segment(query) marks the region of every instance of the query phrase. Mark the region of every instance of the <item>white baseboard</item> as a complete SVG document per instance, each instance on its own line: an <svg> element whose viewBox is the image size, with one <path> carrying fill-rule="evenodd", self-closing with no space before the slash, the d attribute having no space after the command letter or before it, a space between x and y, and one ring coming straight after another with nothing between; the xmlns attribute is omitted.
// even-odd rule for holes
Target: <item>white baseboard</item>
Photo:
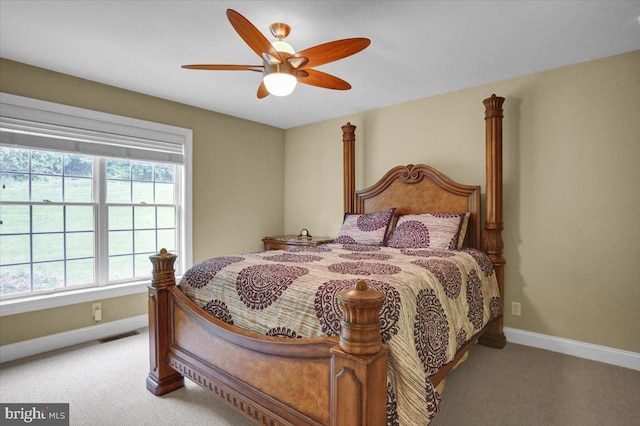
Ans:
<svg viewBox="0 0 640 426"><path fill-rule="evenodd" d="M12 344L0 346L0 363L1 363L58 349L73 345L103 338L134 330L148 326L148 315L139 315L141 316L132 317L65 332L33 339Z"/></svg>
<svg viewBox="0 0 640 426"><path fill-rule="evenodd" d="M640 371L640 353L631 352L577 341L516 329L505 327L504 333L508 341L514 343L543 349L610 364Z"/></svg>

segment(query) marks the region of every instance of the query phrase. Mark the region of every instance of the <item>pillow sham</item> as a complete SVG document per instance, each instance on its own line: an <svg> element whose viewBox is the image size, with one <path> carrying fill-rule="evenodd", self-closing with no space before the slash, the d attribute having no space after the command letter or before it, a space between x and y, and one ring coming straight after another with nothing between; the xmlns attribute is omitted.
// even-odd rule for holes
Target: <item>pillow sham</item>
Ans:
<svg viewBox="0 0 640 426"><path fill-rule="evenodd" d="M466 212L461 222L460 227L457 244L457 249L461 249L463 247L464 241L468 227L469 220L470 216L470 212Z"/></svg>
<svg viewBox="0 0 640 426"><path fill-rule="evenodd" d="M366 214L346 214L341 228L335 241L336 243L349 244L377 245L379 246L384 245L389 225L394 217L395 207L382 212Z"/></svg>
<svg viewBox="0 0 640 426"><path fill-rule="evenodd" d="M399 217L392 236L387 246L397 248L425 248L447 250L454 250L458 248L459 242L459 236L462 222L467 213L444 213L438 214L404 215Z"/></svg>

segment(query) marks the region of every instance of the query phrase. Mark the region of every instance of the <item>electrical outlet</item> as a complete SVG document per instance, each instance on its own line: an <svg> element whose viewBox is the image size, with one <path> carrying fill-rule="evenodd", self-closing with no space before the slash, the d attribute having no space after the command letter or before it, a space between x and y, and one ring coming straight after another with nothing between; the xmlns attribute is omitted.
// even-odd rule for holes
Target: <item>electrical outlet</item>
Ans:
<svg viewBox="0 0 640 426"><path fill-rule="evenodd" d="M101 303L94 303L92 306L92 314L95 322L98 322L102 320L102 312Z"/></svg>
<svg viewBox="0 0 640 426"><path fill-rule="evenodd" d="M516 316L520 316L521 314L521 303L517 302L512 302L512 307L511 311L512 315Z"/></svg>

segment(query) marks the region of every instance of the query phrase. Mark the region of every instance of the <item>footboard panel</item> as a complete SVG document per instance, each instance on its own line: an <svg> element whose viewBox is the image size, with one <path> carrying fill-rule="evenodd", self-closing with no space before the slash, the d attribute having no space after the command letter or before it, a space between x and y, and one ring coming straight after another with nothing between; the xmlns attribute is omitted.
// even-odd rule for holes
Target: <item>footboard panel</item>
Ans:
<svg viewBox="0 0 640 426"><path fill-rule="evenodd" d="M332 347L337 345L337 339L307 339L303 342L297 341L290 342L246 332L228 325L209 315L190 301L181 291L174 287L169 290L171 294L169 306L171 330L170 335L169 361L171 366L185 376L216 394L245 414L264 424L297 424L324 425L329 424Z"/></svg>

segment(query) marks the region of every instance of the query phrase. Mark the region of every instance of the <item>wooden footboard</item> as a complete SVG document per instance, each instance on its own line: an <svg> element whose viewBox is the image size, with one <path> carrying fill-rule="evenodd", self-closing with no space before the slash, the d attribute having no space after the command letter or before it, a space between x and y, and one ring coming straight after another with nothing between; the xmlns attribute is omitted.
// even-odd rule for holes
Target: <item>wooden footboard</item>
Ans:
<svg viewBox="0 0 640 426"><path fill-rule="evenodd" d="M292 340L263 336L233 327L208 314L189 299L175 285L173 266L176 256L163 250L159 255L151 256L154 278L149 288L150 338L150 371L147 381L147 389L156 395L162 395L183 386L183 375L211 391L243 413L262 424L275 425L385 425L386 419L387 346L381 343L379 313L385 297L382 293L369 289L363 281L354 288L340 293L338 298L343 310L342 332L339 338Z"/></svg>

